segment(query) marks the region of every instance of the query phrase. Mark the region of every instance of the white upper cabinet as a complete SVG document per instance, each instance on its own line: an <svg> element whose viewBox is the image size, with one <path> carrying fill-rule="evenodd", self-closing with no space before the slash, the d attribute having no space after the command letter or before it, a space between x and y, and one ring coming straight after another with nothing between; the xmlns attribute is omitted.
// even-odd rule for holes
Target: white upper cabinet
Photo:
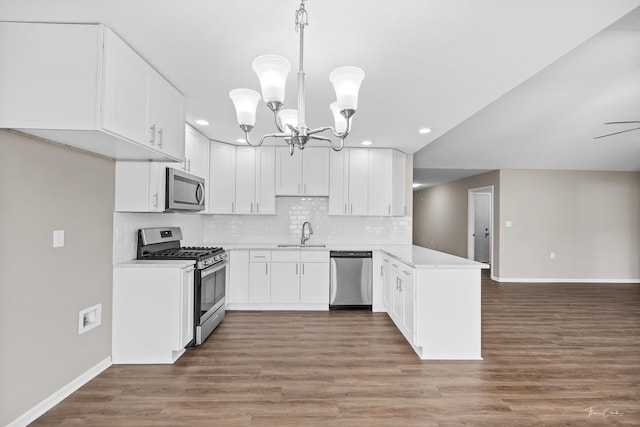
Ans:
<svg viewBox="0 0 640 427"><path fill-rule="evenodd" d="M255 205L255 184L256 180L255 167L255 149L252 147L236 147L236 183L235 200L236 206L235 213L240 214L252 214L256 208Z"/></svg>
<svg viewBox="0 0 640 427"><path fill-rule="evenodd" d="M192 127L186 124L185 131L185 160L183 163L183 169L184 171L200 177L205 178L205 188L208 188L209 176L209 160L210 140Z"/></svg>
<svg viewBox="0 0 640 427"><path fill-rule="evenodd" d="M368 214L368 175L369 171L368 166L369 162L368 149L344 149L339 152L332 151L330 155L330 178L329 215L356 215L363 216Z"/></svg>
<svg viewBox="0 0 640 427"><path fill-rule="evenodd" d="M255 186L255 192L256 214L276 214L275 181L275 147L259 147L255 149L255 165L256 169L255 176L256 181Z"/></svg>
<svg viewBox="0 0 640 427"><path fill-rule="evenodd" d="M208 213L229 214L276 214L275 200L275 149L271 147L237 147L223 143L211 142L210 200Z"/></svg>
<svg viewBox="0 0 640 427"><path fill-rule="evenodd" d="M204 188L208 188L208 213L219 214L231 214L235 213L236 174L236 148L232 145L212 141L210 144L210 169L208 185Z"/></svg>
<svg viewBox="0 0 640 427"><path fill-rule="evenodd" d="M126 212L163 212L165 209L166 167L177 167L178 165L174 163L154 162L139 162L117 161L115 172L115 211Z"/></svg>
<svg viewBox="0 0 640 427"><path fill-rule="evenodd" d="M184 157L184 97L111 30L101 24L69 24L2 22L0 26L0 56L2 60L0 71L0 127L17 129L30 134L119 160L153 160L182 161Z"/></svg>
<svg viewBox="0 0 640 427"><path fill-rule="evenodd" d="M401 216L405 215L405 183L406 155L396 150L388 149L370 149L368 163L369 170L368 189L368 214L375 216Z"/></svg>
<svg viewBox="0 0 640 427"><path fill-rule="evenodd" d="M289 155L289 147L276 147L276 195L289 196L329 196L329 149L322 147L308 147L303 150L296 150L293 155Z"/></svg>

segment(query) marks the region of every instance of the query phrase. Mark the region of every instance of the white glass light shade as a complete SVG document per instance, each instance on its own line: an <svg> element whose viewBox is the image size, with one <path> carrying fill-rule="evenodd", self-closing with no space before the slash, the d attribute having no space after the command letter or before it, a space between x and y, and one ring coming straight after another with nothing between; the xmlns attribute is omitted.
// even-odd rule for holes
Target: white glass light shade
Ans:
<svg viewBox="0 0 640 427"><path fill-rule="evenodd" d="M238 125L248 125L253 126L255 123L256 111L257 105L261 98L259 93L253 90L241 88L232 90L229 94L229 96L233 102L236 110Z"/></svg>
<svg viewBox="0 0 640 427"><path fill-rule="evenodd" d="M333 85L336 93L338 109L341 111L346 109L357 110L358 94L360 86L365 75L363 70L361 68L353 66L346 66L335 69L331 72L329 78L330 81Z"/></svg>
<svg viewBox="0 0 640 427"><path fill-rule="evenodd" d="M286 58L276 55L263 55L254 59L252 63L252 68L256 73L260 82L263 99L267 103L274 101L280 103L284 103L285 88L286 80L291 67L290 63Z"/></svg>
<svg viewBox="0 0 640 427"><path fill-rule="evenodd" d="M334 128L336 132L341 133L345 131L347 127L347 120L340 112L337 102L330 103L330 108L333 114L334 120Z"/></svg>
<svg viewBox="0 0 640 427"><path fill-rule="evenodd" d="M297 110L293 109L283 109L278 112L283 129L285 133L291 135L292 132L287 125L291 125L295 128L298 124Z"/></svg>

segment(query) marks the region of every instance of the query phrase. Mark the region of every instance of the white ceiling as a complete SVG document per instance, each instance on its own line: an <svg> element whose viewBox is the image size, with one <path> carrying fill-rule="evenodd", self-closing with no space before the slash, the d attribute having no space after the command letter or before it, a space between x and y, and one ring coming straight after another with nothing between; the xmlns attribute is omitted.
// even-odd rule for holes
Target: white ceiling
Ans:
<svg viewBox="0 0 640 427"><path fill-rule="evenodd" d="M332 123L328 106L334 97L327 74L340 65L359 65L366 73L348 147L370 138L376 147L394 147L415 155L416 174L445 172L451 176L499 168L544 168L640 170L639 131L594 142L592 137L609 131L601 123L614 120L640 120L639 47L640 8L618 26L617 31L599 32L640 6L640 0L398 0L391 2L363 0L308 0L309 25L305 33L305 67L307 83L307 125L315 127ZM0 20L71 22L100 22L110 26L187 97L187 120L207 119L211 126L195 126L211 139L233 143L241 135L228 92L237 87L260 89L250 62L264 52L285 55L297 69L298 37L294 30L294 14L300 0L55 0L0 0ZM269 110L260 105L253 139L275 130ZM296 84L294 72L288 80L286 106L295 109ZM418 135L417 130L426 125L434 130L428 135Z"/></svg>

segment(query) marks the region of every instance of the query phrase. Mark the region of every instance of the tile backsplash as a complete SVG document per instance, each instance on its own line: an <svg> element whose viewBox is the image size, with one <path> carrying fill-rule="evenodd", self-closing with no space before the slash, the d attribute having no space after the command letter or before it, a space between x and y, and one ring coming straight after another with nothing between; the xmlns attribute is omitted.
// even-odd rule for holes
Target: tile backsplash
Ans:
<svg viewBox="0 0 640 427"><path fill-rule="evenodd" d="M170 226L181 226L183 234L182 245L221 245L233 243L259 243L263 244L296 243L300 242L302 223L309 221L313 229L314 233L308 241L309 244L412 244L412 217L388 217L328 216L328 198L318 197L307 198L291 197L278 197L276 204L276 215L210 215L165 213L114 213L114 264L136 258L137 232L139 228Z"/></svg>

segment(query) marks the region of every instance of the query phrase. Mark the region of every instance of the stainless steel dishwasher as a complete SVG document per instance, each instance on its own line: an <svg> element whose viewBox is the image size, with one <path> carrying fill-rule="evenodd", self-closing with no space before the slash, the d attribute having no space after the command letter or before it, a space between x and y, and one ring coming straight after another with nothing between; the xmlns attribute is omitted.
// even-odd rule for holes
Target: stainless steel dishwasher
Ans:
<svg viewBox="0 0 640 427"><path fill-rule="evenodd" d="M372 303L372 251L330 251L330 296L329 309L371 309Z"/></svg>

